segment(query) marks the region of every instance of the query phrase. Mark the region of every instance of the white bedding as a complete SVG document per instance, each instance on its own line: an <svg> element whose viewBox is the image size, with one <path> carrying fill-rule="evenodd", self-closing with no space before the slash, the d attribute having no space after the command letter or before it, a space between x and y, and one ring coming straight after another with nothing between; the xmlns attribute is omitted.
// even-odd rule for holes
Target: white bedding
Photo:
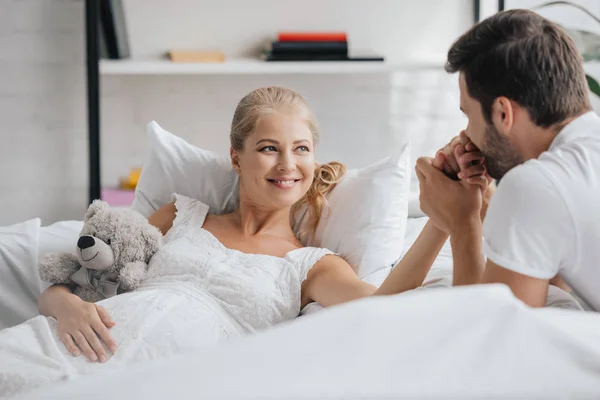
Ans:
<svg viewBox="0 0 600 400"><path fill-rule="evenodd" d="M209 347L188 355L126 371L113 372L63 384L32 393L22 399L46 399L67 398L104 399L109 391L111 399L227 399L272 398L316 399L439 398L598 398L600 394L600 318L599 314L555 309L529 309L517 300L504 285L482 285L447 289L418 290L394 296L367 299L331 308L257 335L226 344Z"/></svg>
<svg viewBox="0 0 600 400"><path fill-rule="evenodd" d="M452 260L450 245L446 243L426 280L427 288L388 298L370 299L326 310L315 306L304 311L305 316L267 333L244 339L235 344L208 348L195 355L168 362L159 362L139 369L70 382L66 386L41 390L32 398L87 397L106 395L105 391L92 389L94 385L111 387L111 397L128 398L135 394L149 398L207 396L213 398L284 398L364 398L408 396L412 395L445 397L484 396L534 393L545 398L565 393L596 394L594 387L600 389L600 336L600 317L596 314L551 309L531 310L523 307L503 286L437 289L451 285ZM9 247L20 257L0 258L0 273L10 268L34 267L32 259L48 251L67 251L81 230L81 221L68 221L41 228L37 219L16 227L21 245ZM426 222L426 218L408 219L404 252L413 243ZM28 292L25 304L16 308L27 311L21 317L35 312L35 296ZM558 298L566 308L576 308L574 299L562 292ZM371 278L375 284L384 279L387 273L385 269ZM7 246L9 236L0 236L0 251ZM35 279L30 271L20 275L32 281L35 289Z"/></svg>
<svg viewBox="0 0 600 400"><path fill-rule="evenodd" d="M42 291L41 283L37 276L36 261L37 263L40 219L36 218L21 223L0 228L0 329L15 325L37 314L37 306L35 301Z"/></svg>
<svg viewBox="0 0 600 400"><path fill-rule="evenodd" d="M43 227L39 218L35 218L10 226L0 227L0 330L15 325L38 315L37 306L37 299L43 290L48 286L39 279L37 264L38 258L49 252L60 251L72 251L82 226L82 221L63 221Z"/></svg>

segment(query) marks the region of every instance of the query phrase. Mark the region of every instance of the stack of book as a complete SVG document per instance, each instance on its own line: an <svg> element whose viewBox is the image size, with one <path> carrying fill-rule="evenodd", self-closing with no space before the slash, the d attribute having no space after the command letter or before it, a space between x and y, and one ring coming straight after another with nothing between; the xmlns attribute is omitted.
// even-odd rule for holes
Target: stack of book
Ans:
<svg viewBox="0 0 600 400"><path fill-rule="evenodd" d="M349 60L347 33L341 32L280 32L277 36L277 40L267 42L262 57L264 61L344 61Z"/></svg>

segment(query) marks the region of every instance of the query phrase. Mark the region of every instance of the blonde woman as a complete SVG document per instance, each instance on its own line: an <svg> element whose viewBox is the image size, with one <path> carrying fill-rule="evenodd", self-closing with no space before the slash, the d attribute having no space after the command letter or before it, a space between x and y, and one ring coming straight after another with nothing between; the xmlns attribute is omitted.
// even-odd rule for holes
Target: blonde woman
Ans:
<svg viewBox="0 0 600 400"><path fill-rule="evenodd" d="M53 318L40 317L0 333L0 380L4 366L23 374L21 381L29 386L95 371L104 366L127 365L136 361L191 350L199 346L254 332L297 317L302 307L313 301L328 306L376 294L399 293L420 286L447 235L429 223L415 244L379 289L359 280L350 265L327 249L303 247L295 236L290 223L291 208L306 204L310 208L310 229L314 230L323 209L325 196L344 175L345 169L340 163L317 165L314 159L319 136L315 120L304 99L293 91L278 87L256 89L241 100L234 114L231 129L231 162L240 179L239 208L231 214L213 215L208 213L208 207L197 200L174 194L172 202L165 205L148 219L165 234L165 246L152 258L147 279L139 290L102 301L101 305L83 302L63 286L50 287L39 299L39 308L42 315ZM40 335L30 344L17 341L15 336L41 329L49 330L50 336ZM31 350L30 357L14 358L7 343L11 341Z"/></svg>

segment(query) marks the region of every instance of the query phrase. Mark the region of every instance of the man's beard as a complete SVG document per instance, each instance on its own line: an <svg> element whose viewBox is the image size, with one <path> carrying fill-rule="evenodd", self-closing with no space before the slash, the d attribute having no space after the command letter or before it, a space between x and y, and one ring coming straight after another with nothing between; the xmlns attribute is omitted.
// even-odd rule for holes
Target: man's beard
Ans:
<svg viewBox="0 0 600 400"><path fill-rule="evenodd" d="M515 148L506 137L500 134L496 128L490 123L486 128L483 138L482 148L481 150L485 157L487 171L492 178L499 180L510 170L516 166L524 162L524 159L520 156Z"/></svg>

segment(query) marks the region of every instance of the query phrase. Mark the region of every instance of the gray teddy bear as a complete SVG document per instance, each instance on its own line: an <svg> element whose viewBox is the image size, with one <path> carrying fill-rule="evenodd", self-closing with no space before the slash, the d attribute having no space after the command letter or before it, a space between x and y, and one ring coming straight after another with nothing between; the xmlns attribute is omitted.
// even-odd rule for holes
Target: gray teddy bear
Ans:
<svg viewBox="0 0 600 400"><path fill-rule="evenodd" d="M73 293L87 302L95 302L136 288L145 277L150 259L161 247L162 235L159 229L149 224L146 218L132 210L111 208L107 203L96 199L89 207L85 215L84 224L76 245L75 253L51 253L40 259L40 276L43 281L56 284L68 284L74 286Z"/></svg>

